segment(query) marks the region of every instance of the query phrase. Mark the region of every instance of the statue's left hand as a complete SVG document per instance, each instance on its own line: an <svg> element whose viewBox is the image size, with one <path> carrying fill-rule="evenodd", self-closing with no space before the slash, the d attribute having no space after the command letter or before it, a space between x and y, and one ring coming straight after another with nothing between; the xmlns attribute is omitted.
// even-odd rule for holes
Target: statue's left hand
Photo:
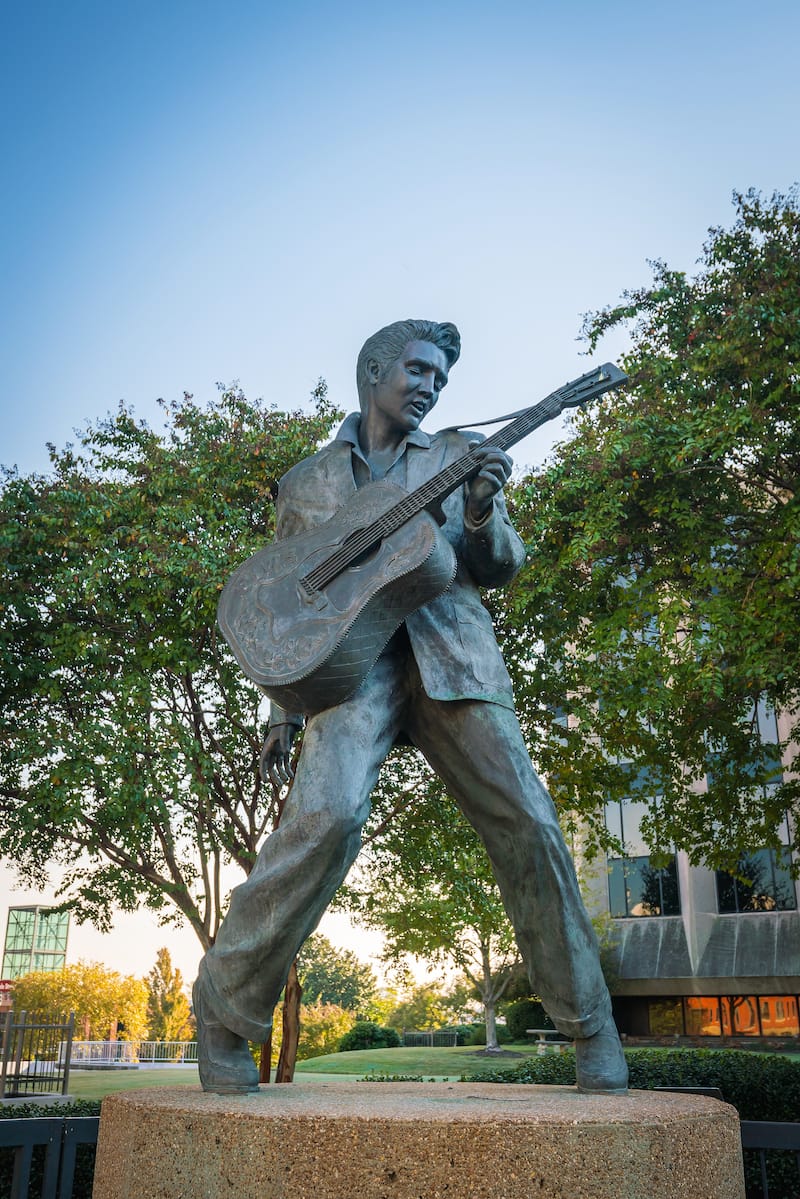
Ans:
<svg viewBox="0 0 800 1199"><path fill-rule="evenodd" d="M477 524L484 519L492 506L495 495L504 487L510 476L513 464L512 459L502 451L489 445L481 445L474 451L481 459L480 469L470 482L467 503L467 512L470 520Z"/></svg>
<svg viewBox="0 0 800 1199"><path fill-rule="evenodd" d="M282 723L271 727L268 732L261 751L259 768L262 780L271 784L279 790L293 778L294 773L291 761L292 745L299 728L292 723Z"/></svg>

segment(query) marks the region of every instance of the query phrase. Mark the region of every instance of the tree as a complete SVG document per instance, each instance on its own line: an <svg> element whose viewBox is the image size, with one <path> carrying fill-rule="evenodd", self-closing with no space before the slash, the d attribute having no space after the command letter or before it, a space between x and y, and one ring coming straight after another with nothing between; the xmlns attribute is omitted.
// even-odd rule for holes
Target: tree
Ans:
<svg viewBox="0 0 800 1199"><path fill-rule="evenodd" d="M42 880L54 860L66 868L62 895L79 917L107 928L113 906L132 911L142 905L189 922L205 948L213 942L224 905L222 869L230 861L247 873L273 820L275 796L258 779L260 693L244 677L215 629L218 594L233 567L272 536L277 479L328 435L336 415L319 383L312 415L278 412L230 388L204 408L190 398L164 407L166 431L155 433L125 408L80 432L78 448L50 449L52 468L48 475L3 474L0 519L0 856L15 863L27 880Z"/></svg>
<svg viewBox="0 0 800 1199"><path fill-rule="evenodd" d="M399 1003L390 1014L388 1021L389 1025L400 1030L426 1030L444 1027L451 1022L453 1015L453 1008L438 982L432 981L415 986L404 1000Z"/></svg>
<svg viewBox="0 0 800 1199"><path fill-rule="evenodd" d="M800 619L800 511L797 500L800 445L800 212L797 190L765 200L755 193L734 196L736 216L731 229L711 228L694 277L655 262L652 285L626 294L620 304L587 317L584 332L593 351L606 331L628 328L632 346L622 360L631 384L576 417L573 438L558 448L547 470L521 479L510 495L514 518L531 547L532 563L506 592L491 598L531 746L562 809L590 821L592 845L609 841L603 826L603 802L632 795L649 806L643 828L657 867L677 844L695 861L732 869L740 857L766 844L775 848L784 811L798 809L797 749L800 708L800 646L794 632ZM756 717L770 709L794 713L793 727L781 742L765 748ZM789 762L782 779L775 764L788 750ZM708 793L697 785L708 774Z"/></svg>
<svg viewBox="0 0 800 1199"><path fill-rule="evenodd" d="M147 978L148 1001L147 1005L148 1033L150 1040L166 1042L187 1040L192 1034L193 1029L190 1005L181 971L172 966L171 956L167 948L160 948L157 954L156 963Z"/></svg>
<svg viewBox="0 0 800 1199"><path fill-rule="evenodd" d="M305 943L298 956L298 974L306 1003L334 1004L362 1016L366 1014L376 994L377 981L371 967L359 961L355 954L348 950L337 950L328 939L320 934L314 934Z"/></svg>
<svg viewBox="0 0 800 1199"><path fill-rule="evenodd" d="M123 1040L134 1041L144 1039L147 1028L147 987L143 981L132 976L123 976L98 964L81 962L58 971L38 971L22 976L13 982L14 1010L50 1014L74 1011L77 1029L81 1031L84 1039L112 1039L118 1036Z"/></svg>
<svg viewBox="0 0 800 1199"><path fill-rule="evenodd" d="M496 1007L503 994L518 956L511 928L484 849L475 832L445 794L441 782L422 766L418 755L402 751L389 758L373 801L373 817L366 836L367 852L343 892L343 900L369 926L378 928L386 935L386 960L397 962L405 953L437 963L446 963L462 971L477 990L484 1008L488 1051L497 1051Z"/></svg>

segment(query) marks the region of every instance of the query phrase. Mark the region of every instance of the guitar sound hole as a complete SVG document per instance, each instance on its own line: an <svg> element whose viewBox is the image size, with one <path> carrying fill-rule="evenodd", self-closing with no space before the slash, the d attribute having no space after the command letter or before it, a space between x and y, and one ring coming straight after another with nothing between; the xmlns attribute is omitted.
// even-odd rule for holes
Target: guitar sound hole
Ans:
<svg viewBox="0 0 800 1199"><path fill-rule="evenodd" d="M347 569L361 568L375 557L381 546L381 540L377 539L360 552L355 551L355 556L348 561ZM365 530L357 530L349 535L342 544L342 548L349 556L354 550L353 543L365 536Z"/></svg>

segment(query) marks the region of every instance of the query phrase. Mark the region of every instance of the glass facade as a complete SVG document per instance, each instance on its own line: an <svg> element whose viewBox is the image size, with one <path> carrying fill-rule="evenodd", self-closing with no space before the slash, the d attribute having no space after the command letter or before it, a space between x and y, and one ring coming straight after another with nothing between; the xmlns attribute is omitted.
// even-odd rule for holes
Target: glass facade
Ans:
<svg viewBox="0 0 800 1199"><path fill-rule="evenodd" d="M699 996L653 999L648 1001L649 1034L653 1036L764 1037L800 1037L800 1021L798 1017L798 997L794 995L736 995L732 996Z"/></svg>
<svg viewBox="0 0 800 1199"><path fill-rule="evenodd" d="M12 979L33 971L53 971L62 969L65 965L69 923L69 913L45 907L11 907L9 911L3 957L2 978Z"/></svg>
<svg viewBox="0 0 800 1199"><path fill-rule="evenodd" d="M657 869L650 865L649 851L641 833L641 822L648 806L637 800L606 804L606 827L625 847L625 857L608 857L610 915L615 918L669 916L680 915L680 899L676 861L674 855L666 867Z"/></svg>

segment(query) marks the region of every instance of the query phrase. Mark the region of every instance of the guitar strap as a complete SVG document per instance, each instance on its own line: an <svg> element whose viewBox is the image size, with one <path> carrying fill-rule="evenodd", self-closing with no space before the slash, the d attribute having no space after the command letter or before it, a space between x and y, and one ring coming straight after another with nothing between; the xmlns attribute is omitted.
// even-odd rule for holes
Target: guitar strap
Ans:
<svg viewBox="0 0 800 1199"><path fill-rule="evenodd" d="M538 405L533 405L514 412L479 422L467 422L460 424L449 426L437 431L441 433L452 431L458 431L463 429L476 428L512 420L525 415Z"/></svg>

